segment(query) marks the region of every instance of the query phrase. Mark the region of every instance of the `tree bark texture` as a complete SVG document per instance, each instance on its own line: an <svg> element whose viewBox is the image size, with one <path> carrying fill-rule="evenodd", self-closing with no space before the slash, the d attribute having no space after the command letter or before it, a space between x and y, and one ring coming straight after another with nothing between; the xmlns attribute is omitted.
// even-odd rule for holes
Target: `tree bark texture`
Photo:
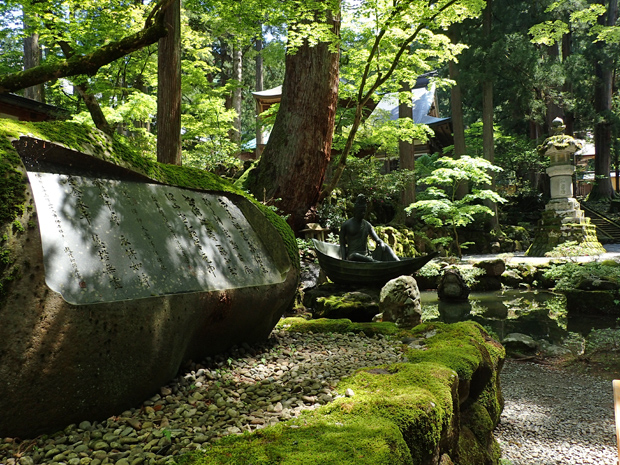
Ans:
<svg viewBox="0 0 620 465"><path fill-rule="evenodd" d="M415 169L415 148L414 143L403 140L399 140L399 168L414 171ZM405 224L412 222L414 217L407 215L403 209L416 201L415 181L413 178L404 188L401 194L401 200L402 206L399 208L403 210L403 217ZM411 100L411 86L407 83L403 83L400 91L405 92L410 96L407 102L399 103L399 119L403 119L408 118L413 120L413 110Z"/></svg>
<svg viewBox="0 0 620 465"><path fill-rule="evenodd" d="M490 70L494 64L487 62L487 75L482 84L482 110L483 132L483 150L484 158L494 164L494 137L493 122L494 116L493 93L493 81L490 75ZM491 38L492 16L492 0L488 0L483 16L483 32L486 37L490 49L492 37ZM489 227L495 229L499 227L497 211L497 204L490 201L485 201L485 205L491 209L494 213L493 217L489 220ZM489 188L494 189L494 174L491 172L492 182Z"/></svg>
<svg viewBox="0 0 620 465"><path fill-rule="evenodd" d="M158 51L157 135L157 160L162 163L181 165L181 73L180 18L180 0L174 0L164 11L164 23L168 32L166 36L159 40Z"/></svg>
<svg viewBox="0 0 620 465"><path fill-rule="evenodd" d="M295 231L304 228L306 212L317 203L330 157L338 90L339 54L330 51L327 42L311 47L305 44L293 54L287 54L285 75L280 106L269 140L257 166L249 175L248 186L256 198L277 206L283 213L289 215L288 222ZM331 16L328 21L330 28L335 34L339 33L339 18Z"/></svg>
<svg viewBox="0 0 620 465"><path fill-rule="evenodd" d="M466 153L465 130L463 115L462 98L462 91L458 81L459 73L458 64L454 62L449 62L449 71L450 79L455 80L456 84L451 87L451 115L454 143L454 157L458 158Z"/></svg>
<svg viewBox="0 0 620 465"><path fill-rule="evenodd" d="M597 41L597 61L595 65L596 83L594 101L595 110L599 116L599 122L595 123L594 132L595 154L594 166L595 170L595 182L589 197L593 199L604 199L613 197L614 193L610 177L611 160L612 126L610 119L612 106L613 60L605 51L605 44ZM599 22L607 26L614 26L618 15L618 0L610 0L605 17L599 17Z"/></svg>
<svg viewBox="0 0 620 465"><path fill-rule="evenodd" d="M547 97L546 108L546 125L545 130L551 134L552 123L555 118L560 118L565 119L565 114L564 109L556 100L552 100ZM547 53L549 57L553 60L558 61L560 60L560 50L561 42L556 42L547 48Z"/></svg>
<svg viewBox="0 0 620 465"><path fill-rule="evenodd" d="M243 53L240 44L235 43L233 50L233 79L237 81L237 85L233 91L232 98L232 106L235 111L236 115L233 122L233 129L231 132L231 140L236 143L241 143L241 119L242 97L242 90L241 85L242 79L242 75Z"/></svg>
<svg viewBox="0 0 620 465"><path fill-rule="evenodd" d="M463 113L462 96L462 90L459 81L460 70L458 64L454 61L449 61L449 77L456 82L451 88L451 117L453 134L454 148L453 157L457 159L466 154L467 150L465 138L465 129ZM460 28L460 24L453 24L449 30L449 37L453 43L459 43L461 39ZM468 193L469 187L467 182L460 182L457 186L456 198L461 199Z"/></svg>
<svg viewBox="0 0 620 465"><path fill-rule="evenodd" d="M255 59L256 76L255 77L255 91L262 91L264 88L264 80L263 59L262 52L263 46L262 33L256 40L255 45L255 49L257 53ZM257 115L256 126L256 157L260 156L260 148L264 144L262 123L260 117L258 116L260 109L258 102L256 102ZM261 27L261 33L262 31L262 25Z"/></svg>
<svg viewBox="0 0 620 465"><path fill-rule="evenodd" d="M34 33L24 38L23 44L24 52L24 69L26 70L39 66L41 61L41 51L39 43L39 34ZM24 97L45 103L44 90L44 85L41 83L24 89ZM29 24L29 18L25 11L23 14L23 22L25 26Z"/></svg>

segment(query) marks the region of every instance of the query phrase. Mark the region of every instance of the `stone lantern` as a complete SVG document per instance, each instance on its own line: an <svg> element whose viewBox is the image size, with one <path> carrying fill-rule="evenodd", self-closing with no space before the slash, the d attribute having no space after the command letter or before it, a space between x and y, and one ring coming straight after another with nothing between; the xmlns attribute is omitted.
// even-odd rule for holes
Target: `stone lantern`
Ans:
<svg viewBox="0 0 620 465"><path fill-rule="evenodd" d="M550 190L551 198L545 207L545 211L537 229L533 243L526 253L527 256L543 256L559 245L566 242L576 242L583 254L594 255L605 253L604 249L597 239L595 226L590 223L590 219L584 216L579 203L573 196L573 185L572 178L576 168L572 162L574 153L582 147L581 142L568 135L564 134L565 126L561 118L556 118L552 123L552 136L546 139L538 149L543 155L549 157L550 165L546 171L550 178Z"/></svg>

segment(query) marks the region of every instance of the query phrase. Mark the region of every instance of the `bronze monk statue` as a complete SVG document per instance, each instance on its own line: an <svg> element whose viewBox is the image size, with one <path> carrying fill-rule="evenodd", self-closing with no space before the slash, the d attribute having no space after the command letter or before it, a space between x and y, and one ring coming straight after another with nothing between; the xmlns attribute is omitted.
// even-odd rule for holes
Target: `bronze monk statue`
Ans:
<svg viewBox="0 0 620 465"><path fill-rule="evenodd" d="M340 230L340 255L343 260L372 262L377 261L398 261L399 259L391 248L378 237L374 229L370 223L364 219L367 208L367 204L365 196L361 194L357 197L354 209L354 216L343 223ZM368 236L376 243L376 248L371 253L368 249Z"/></svg>

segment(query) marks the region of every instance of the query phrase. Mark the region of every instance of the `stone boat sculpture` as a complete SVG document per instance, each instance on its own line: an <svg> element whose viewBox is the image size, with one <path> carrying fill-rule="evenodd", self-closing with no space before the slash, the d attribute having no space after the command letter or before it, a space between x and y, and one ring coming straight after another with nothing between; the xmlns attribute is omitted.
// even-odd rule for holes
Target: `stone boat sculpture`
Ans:
<svg viewBox="0 0 620 465"><path fill-rule="evenodd" d="M294 297L299 273L297 248L292 232L284 221L224 181L203 171L158 164L133 154L129 148L96 132L70 123L27 124L0 119L0 178L5 179L0 189L0 258L0 437L30 437L85 420L101 420L140 404L176 375L183 361L197 361L241 343L265 340Z"/></svg>
<svg viewBox="0 0 620 465"><path fill-rule="evenodd" d="M319 241L313 238L314 245L321 268L330 280L338 284L351 285L382 285L395 278L402 275L411 275L437 256L438 251L421 257L409 258L402 258L398 261L364 262L344 260L340 259L340 245Z"/></svg>

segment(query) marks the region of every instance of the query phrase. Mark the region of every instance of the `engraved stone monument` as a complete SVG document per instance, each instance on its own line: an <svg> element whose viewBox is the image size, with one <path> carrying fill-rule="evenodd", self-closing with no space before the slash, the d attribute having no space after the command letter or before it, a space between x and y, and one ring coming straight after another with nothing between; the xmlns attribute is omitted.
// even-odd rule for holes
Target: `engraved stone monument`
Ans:
<svg viewBox="0 0 620 465"><path fill-rule="evenodd" d="M84 145L79 151L35 137L22 137L11 142L24 163L15 169L23 173L26 199L24 213L16 220L22 227L3 225L2 248L12 257L9 266L1 269L4 287L0 297L0 437L31 436L84 420L100 420L138 404L175 376L182 362L224 351L235 344L265 340L281 315L293 301L299 273L287 235L292 233L281 219L270 219L260 207L217 178L211 191L166 182L164 174L174 169L177 177L186 172L180 167L159 168L153 161L148 166L152 172L163 174L158 179L113 152L113 146ZM210 176L204 172L188 170L188 177Z"/></svg>
<svg viewBox="0 0 620 465"><path fill-rule="evenodd" d="M545 211L536 231L534 241L524 255L531 256L543 256L559 245L566 242L577 242L582 250L590 254L598 254L606 252L597 239L595 225L591 224L589 218L585 217L578 201L573 196L573 189L572 178L575 168L572 162L573 154L581 148L581 143L570 136L564 134L565 126L561 118L556 118L553 122L553 135L547 139L539 149L545 155L550 158L550 165L546 171L550 178L550 188L551 198L545 207Z"/></svg>

